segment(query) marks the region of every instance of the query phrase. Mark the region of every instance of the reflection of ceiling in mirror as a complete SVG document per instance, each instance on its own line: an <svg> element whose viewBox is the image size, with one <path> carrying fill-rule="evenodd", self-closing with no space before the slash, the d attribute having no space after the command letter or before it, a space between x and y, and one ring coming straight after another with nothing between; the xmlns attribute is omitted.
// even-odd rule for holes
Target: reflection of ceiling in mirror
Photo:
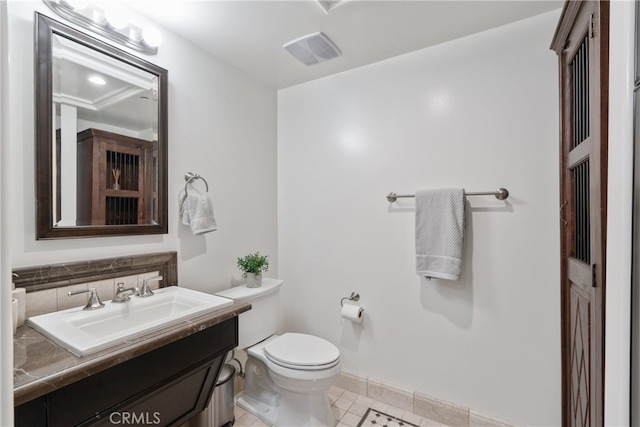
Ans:
<svg viewBox="0 0 640 427"><path fill-rule="evenodd" d="M138 132L157 128L157 80L156 76L93 50L63 37L55 35L53 43L54 71L53 76L53 92L54 102L70 105L78 108L78 119L105 124ZM105 84L95 84L90 81L90 77L99 77Z"/></svg>

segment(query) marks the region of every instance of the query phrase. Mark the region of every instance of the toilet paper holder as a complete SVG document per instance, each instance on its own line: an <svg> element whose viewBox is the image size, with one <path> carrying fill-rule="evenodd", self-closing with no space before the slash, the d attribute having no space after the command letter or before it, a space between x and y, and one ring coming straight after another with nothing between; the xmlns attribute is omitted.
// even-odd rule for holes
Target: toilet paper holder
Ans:
<svg viewBox="0 0 640 427"><path fill-rule="evenodd" d="M354 291L355 292L352 292L350 296L342 298L340 302L341 306L344 306L344 302L345 300L354 301L359 301L360 297L360 295Z"/></svg>

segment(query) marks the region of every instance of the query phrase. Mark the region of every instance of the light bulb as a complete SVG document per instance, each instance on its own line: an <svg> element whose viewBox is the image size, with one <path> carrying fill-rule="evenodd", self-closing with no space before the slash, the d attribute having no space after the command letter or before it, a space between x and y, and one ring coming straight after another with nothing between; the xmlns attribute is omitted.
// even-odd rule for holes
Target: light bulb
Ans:
<svg viewBox="0 0 640 427"><path fill-rule="evenodd" d="M144 42L148 45L152 47L157 47L161 44L162 38L161 33L154 28L148 27L143 30L142 35Z"/></svg>
<svg viewBox="0 0 640 427"><path fill-rule="evenodd" d="M105 10L105 18L109 24L109 25L118 30L123 29L129 25L129 18L127 13L123 9L118 7L111 6Z"/></svg>

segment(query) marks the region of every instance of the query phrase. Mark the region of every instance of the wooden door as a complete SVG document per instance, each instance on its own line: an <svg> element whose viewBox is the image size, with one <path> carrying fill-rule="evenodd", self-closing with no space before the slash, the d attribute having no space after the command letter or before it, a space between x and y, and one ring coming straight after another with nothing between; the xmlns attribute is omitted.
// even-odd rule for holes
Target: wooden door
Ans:
<svg viewBox="0 0 640 427"><path fill-rule="evenodd" d="M559 54L560 92L560 163L561 275L560 288L561 298L563 422L565 426L603 426L604 344L604 323L606 211L608 94L608 1L568 1L565 6L551 47Z"/></svg>

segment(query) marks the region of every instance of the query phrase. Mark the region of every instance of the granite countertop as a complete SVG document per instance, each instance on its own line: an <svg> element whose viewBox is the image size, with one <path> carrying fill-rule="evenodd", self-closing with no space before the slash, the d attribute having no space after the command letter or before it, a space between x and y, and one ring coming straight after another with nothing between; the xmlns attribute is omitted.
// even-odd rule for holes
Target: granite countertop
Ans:
<svg viewBox="0 0 640 427"><path fill-rule="evenodd" d="M27 325L19 327L14 337L14 405L19 405L101 371L185 337L234 317L250 309L251 305L247 303L236 303L224 309L206 313L180 323L119 344L112 347L84 357L76 356Z"/></svg>

